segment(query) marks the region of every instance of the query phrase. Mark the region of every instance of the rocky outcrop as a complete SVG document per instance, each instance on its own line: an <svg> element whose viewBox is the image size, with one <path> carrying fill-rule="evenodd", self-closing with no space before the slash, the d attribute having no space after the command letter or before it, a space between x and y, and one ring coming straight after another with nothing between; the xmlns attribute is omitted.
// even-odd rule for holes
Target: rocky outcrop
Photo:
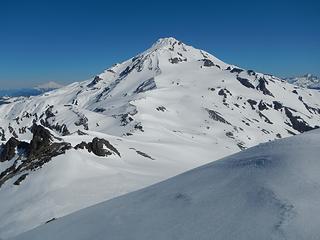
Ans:
<svg viewBox="0 0 320 240"><path fill-rule="evenodd" d="M254 85L250 83L250 81L249 80L245 78L237 77L237 80L244 86L248 88L253 88L254 90Z"/></svg>
<svg viewBox="0 0 320 240"><path fill-rule="evenodd" d="M231 69L230 73L231 71L231 73L235 73L239 74L245 70L239 68L233 67L235 68Z"/></svg>
<svg viewBox="0 0 320 240"><path fill-rule="evenodd" d="M257 103L257 101L250 99L247 100L247 101L250 105L253 110L255 110L255 106Z"/></svg>
<svg viewBox="0 0 320 240"><path fill-rule="evenodd" d="M291 124L287 123L290 126L297 131L301 133L315 129L319 128L319 126L311 127L304 119L299 116L294 116L292 112L294 111L294 110L287 107L284 107L285 113L286 115L289 119Z"/></svg>
<svg viewBox="0 0 320 240"><path fill-rule="evenodd" d="M11 161L12 165L0 173L0 186L9 179L10 179L18 175L22 175L15 181L14 185L19 185L25 179L28 174L27 170L34 170L39 168L43 165L49 161L54 157L65 153L69 149L71 149L71 144L64 142L54 142L54 140L60 140L53 137L49 131L43 126L34 124L31 130L33 134L33 137L30 143L20 141L14 138L10 138L6 144L2 148L0 156L0 161Z"/></svg>
<svg viewBox="0 0 320 240"><path fill-rule="evenodd" d="M21 142L13 137L11 137L7 142L4 146L3 144L2 150L0 156L0 162L2 162L10 160L15 156L17 151L21 149L24 149L26 152L28 148L28 143L22 142Z"/></svg>
<svg viewBox="0 0 320 240"><path fill-rule="evenodd" d="M34 125L32 128L33 138L30 143L29 153L28 155L28 159L31 160L37 159L37 165L36 163L34 167L41 166L46 162L50 160L51 158L65 153L66 150L71 149L71 145L69 143L63 142L53 142L54 138L49 131L42 126L40 125Z"/></svg>
<svg viewBox="0 0 320 240"><path fill-rule="evenodd" d="M82 142L74 147L76 148L74 149L87 149L90 154L91 152L96 155L102 157L106 157L110 155L115 154L121 157L120 153L119 152L114 146L110 144L110 142L104 139L101 139L96 137L91 142L85 143L87 142Z"/></svg>
<svg viewBox="0 0 320 240"><path fill-rule="evenodd" d="M214 120L215 121L217 121L228 125L232 125L220 115L221 114L213 110L211 110L206 108L206 110L208 113L210 118Z"/></svg>
<svg viewBox="0 0 320 240"><path fill-rule="evenodd" d="M154 80L154 78L151 78L147 80L140 84L134 92L135 93L139 93L144 92L155 89L156 88L156 84Z"/></svg>
<svg viewBox="0 0 320 240"><path fill-rule="evenodd" d="M52 130L54 130L60 133L64 136L69 135L70 133L66 125L64 124L58 124L60 123L53 124L54 121L56 116L54 112L53 114L53 110L54 106L49 106L46 110L40 117L40 124ZM50 122L49 120L50 118ZM57 111L56 112L57 114Z"/></svg>
<svg viewBox="0 0 320 240"><path fill-rule="evenodd" d="M93 80L91 81L93 82L91 82L86 86L90 88L94 86L100 81L103 79L98 76L95 76Z"/></svg>
<svg viewBox="0 0 320 240"><path fill-rule="evenodd" d="M258 90L262 91L264 95L268 95L272 97L274 97L274 95L267 89L266 84L268 84L267 80L263 78L260 78L259 81L259 83L257 87L255 88Z"/></svg>
<svg viewBox="0 0 320 240"><path fill-rule="evenodd" d="M175 58L171 58L170 57L169 62L173 64L177 64L181 62L187 61L187 59L186 58L176 57Z"/></svg>
<svg viewBox="0 0 320 240"><path fill-rule="evenodd" d="M202 62L203 60L203 66L208 67L212 67L216 65L210 60L208 59L201 59Z"/></svg>

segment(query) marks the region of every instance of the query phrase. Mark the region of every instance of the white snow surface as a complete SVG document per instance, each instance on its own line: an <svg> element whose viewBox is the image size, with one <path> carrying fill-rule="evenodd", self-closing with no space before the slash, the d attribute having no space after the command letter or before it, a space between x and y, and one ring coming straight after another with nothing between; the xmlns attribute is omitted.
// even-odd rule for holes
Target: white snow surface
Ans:
<svg viewBox="0 0 320 240"><path fill-rule="evenodd" d="M58 240L62 239L75 240L102 240L106 239L115 240L163 240L184 239L189 240L229 240L233 239L242 240L284 240L319 239L320 233L319 225L320 217L320 207L319 203L320 195L320 161L319 157L320 131L316 130L304 134L263 144L257 146L182 174L168 180L135 192L104 202L51 222L14 238L16 240Z"/></svg>
<svg viewBox="0 0 320 240"><path fill-rule="evenodd" d="M34 122L48 121L53 134L74 146L84 141L89 142L95 137L106 139L119 150L121 157L114 155L106 157L99 157L84 150L68 150L65 155L55 157L41 168L30 172L26 179L18 186L12 184L19 176L5 182L0 188L0 238L12 237L43 224L53 218L59 218L83 208L145 187L191 169L261 143L300 133L293 126L284 108L285 107L301 122L312 128L320 124L320 93L310 89L300 89L276 77L245 70L223 62L207 52L189 46L173 38L164 38L159 40L144 52L120 64L116 64L95 77L86 81L75 83L36 97L6 99L8 103L0 105L0 140L3 128L6 140L13 136L25 141L31 141L32 135L29 129ZM0 171L10 167L15 161L0 162ZM260 78L265 80L265 86L271 95L258 87ZM69 134L64 134L56 127L64 125L68 130ZM244 86L238 79L245 79L251 87ZM275 102L281 103L283 107L277 110ZM45 117L48 110L55 116ZM256 104L250 105L248 100L254 100ZM78 135L78 129L87 135ZM267 107L259 109L259 103ZM149 157L140 154L145 152Z"/></svg>

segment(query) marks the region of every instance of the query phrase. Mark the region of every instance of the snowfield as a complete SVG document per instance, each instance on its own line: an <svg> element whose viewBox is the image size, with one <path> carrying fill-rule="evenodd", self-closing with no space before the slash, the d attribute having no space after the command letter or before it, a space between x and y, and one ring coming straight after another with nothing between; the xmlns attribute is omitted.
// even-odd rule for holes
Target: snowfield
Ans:
<svg viewBox="0 0 320 240"><path fill-rule="evenodd" d="M0 149L0 238L9 238L86 207L145 187L199 166L262 143L299 134L317 128L320 124L320 92L295 86L274 76L258 73L225 63L207 52L189 46L173 38L160 39L144 52L120 64L116 64L89 80L72 84L36 97L11 98L0 101Z"/></svg>
<svg viewBox="0 0 320 240"><path fill-rule="evenodd" d="M320 162L319 157L320 131L316 130L306 134L259 145L239 153L182 174L168 180L146 188L99 204L79 211L70 215L43 225L13 239L18 240L56 240L60 239L77 240L101 240L108 239L117 240L140 239L168 240L175 239L193 240L197 239L202 240L211 239L224 240L228 239L247 240L318 239L320 235L319 223L320 219L320 207L319 203L320 195Z"/></svg>

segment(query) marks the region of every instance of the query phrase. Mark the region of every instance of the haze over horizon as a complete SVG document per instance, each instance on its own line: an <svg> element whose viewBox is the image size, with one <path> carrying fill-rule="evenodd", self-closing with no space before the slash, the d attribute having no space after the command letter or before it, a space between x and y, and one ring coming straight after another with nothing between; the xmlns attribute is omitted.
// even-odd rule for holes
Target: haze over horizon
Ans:
<svg viewBox="0 0 320 240"><path fill-rule="evenodd" d="M0 76L1 88L30 87L43 82L53 81L64 84L87 79L103 71L114 63L121 62L145 50L160 37L174 37L187 44L207 51L224 61L245 68L276 75L282 77L298 75L309 73L320 75L320 67L319 58L320 54L319 3L315 1L300 2L296 1L284 2L270 1L266 3L250 1L229 1L225 3L208 3L204 1L193 3L164 1L160 4L144 1L113 3L98 0L88 1L44 1L32 0L27 2L19 1L5 1L1 3L0 12L1 41Z"/></svg>

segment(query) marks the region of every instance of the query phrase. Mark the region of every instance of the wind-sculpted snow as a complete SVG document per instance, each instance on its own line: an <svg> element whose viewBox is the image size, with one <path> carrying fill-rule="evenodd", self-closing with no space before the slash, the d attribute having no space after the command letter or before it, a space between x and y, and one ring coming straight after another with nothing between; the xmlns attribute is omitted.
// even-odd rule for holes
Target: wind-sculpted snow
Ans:
<svg viewBox="0 0 320 240"><path fill-rule="evenodd" d="M42 125L56 137L53 143L64 142L72 146L63 154L53 157L34 171L26 171L27 177L21 181L19 185L13 185L19 176L8 179L0 188L0 237L12 236L35 227L54 218L58 218L85 207L149 185L187 170L267 141L287 137L317 128L320 124L320 93L314 90L299 88L276 77L245 69L225 63L207 52L189 46L173 38L160 39L147 50L122 63L114 65L103 72L86 81L74 83L56 90L34 97L7 98L0 101L0 141L4 144L12 137L19 141L29 143L33 137L31 130L33 124ZM18 159L16 154L10 161L0 162L0 175ZM113 145L119 154L109 150L101 141L106 141ZM104 147L94 152L91 148L91 144Z"/></svg>
<svg viewBox="0 0 320 240"><path fill-rule="evenodd" d="M220 240L232 239L243 240L284 240L317 239L320 235L319 223L320 219L320 207L318 203L320 196L320 162L319 157L320 131L316 130L309 133L260 145L239 153L182 174L168 180L146 188L87 208L70 215L43 225L31 231L18 236L15 240L34 240L41 239L54 240L58 239L79 240L102 239L125 240L170 239L199 240L215 239Z"/></svg>

